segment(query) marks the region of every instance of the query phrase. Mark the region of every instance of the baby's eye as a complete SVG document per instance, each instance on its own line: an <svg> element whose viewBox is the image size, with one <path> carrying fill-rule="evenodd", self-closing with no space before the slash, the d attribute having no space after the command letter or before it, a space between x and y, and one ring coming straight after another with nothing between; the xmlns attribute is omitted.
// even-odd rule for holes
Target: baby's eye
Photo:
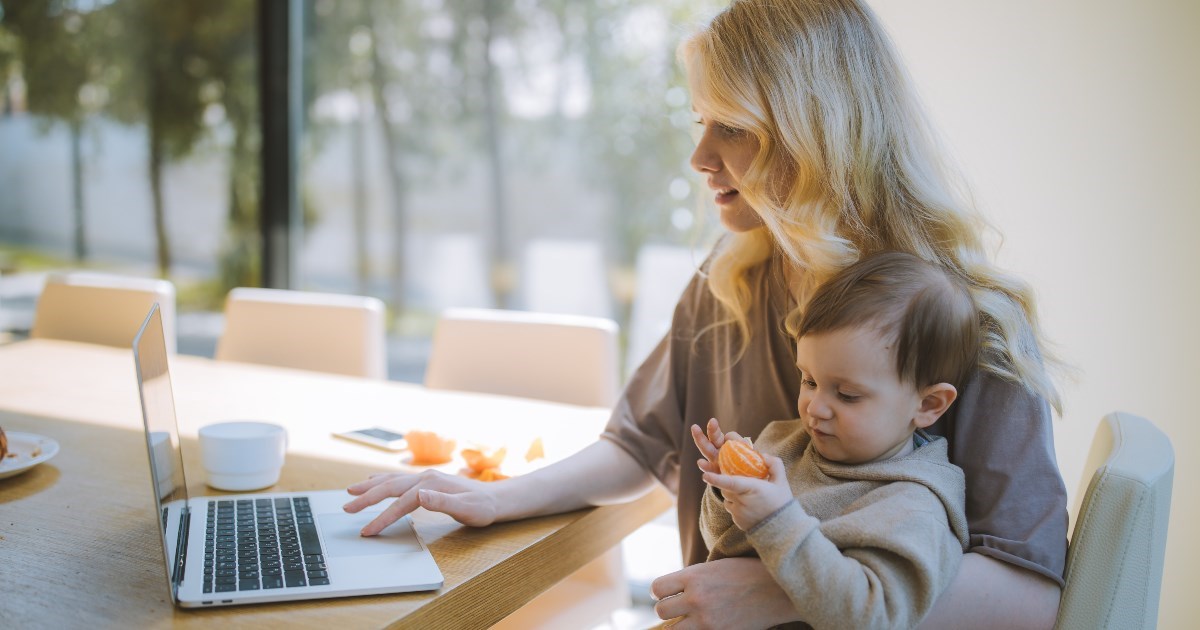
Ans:
<svg viewBox="0 0 1200 630"><path fill-rule="evenodd" d="M857 402L862 396L842 392L838 392L838 397L843 401L849 403Z"/></svg>
<svg viewBox="0 0 1200 630"><path fill-rule="evenodd" d="M802 377L801 382L802 387L813 388L817 387L815 381L809 378Z"/></svg>

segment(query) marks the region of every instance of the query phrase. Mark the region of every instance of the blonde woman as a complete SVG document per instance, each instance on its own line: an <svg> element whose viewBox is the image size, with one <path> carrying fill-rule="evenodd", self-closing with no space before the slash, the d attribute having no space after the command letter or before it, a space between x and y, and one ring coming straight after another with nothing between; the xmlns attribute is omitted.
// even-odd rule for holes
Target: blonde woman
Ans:
<svg viewBox="0 0 1200 630"><path fill-rule="evenodd" d="M804 619L757 558L730 558L704 563L707 552L697 526L704 485L697 463L702 457L688 429L716 417L725 429L754 438L770 421L792 417L800 386L787 324L801 314L815 287L835 272L878 250L904 251L941 266L965 280L982 315L985 346L980 364L953 406L929 431L948 438L950 460L965 471L969 544L958 574L922 624L927 627L1051 627L1056 613L1065 559L1067 522L1065 491L1053 451L1050 408L1059 408L1059 395L1046 373L1044 349L1029 287L992 266L981 242L984 224L952 186L893 47L872 12L857 0L737 0L680 47L702 133L691 162L713 188L722 224L729 231L680 298L670 331L630 381L601 440L572 457L536 473L489 485L436 473L380 475L351 487L350 512L397 496L391 506L362 532L369 536L419 506L449 514L463 523L477 526L631 499L659 481L676 493L684 557L689 567L654 581L658 615L680 627L763 627Z"/></svg>

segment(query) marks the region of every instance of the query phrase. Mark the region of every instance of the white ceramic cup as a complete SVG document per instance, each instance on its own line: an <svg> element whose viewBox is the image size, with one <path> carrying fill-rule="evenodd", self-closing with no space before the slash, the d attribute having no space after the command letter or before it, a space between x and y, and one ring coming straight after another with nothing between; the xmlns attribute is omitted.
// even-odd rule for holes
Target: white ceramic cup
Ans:
<svg viewBox="0 0 1200 630"><path fill-rule="evenodd" d="M278 481L284 461L288 443L286 428L275 424L253 421L232 421L212 424L202 427L199 431L202 461L208 485L219 490L234 491L247 491L270 487Z"/></svg>

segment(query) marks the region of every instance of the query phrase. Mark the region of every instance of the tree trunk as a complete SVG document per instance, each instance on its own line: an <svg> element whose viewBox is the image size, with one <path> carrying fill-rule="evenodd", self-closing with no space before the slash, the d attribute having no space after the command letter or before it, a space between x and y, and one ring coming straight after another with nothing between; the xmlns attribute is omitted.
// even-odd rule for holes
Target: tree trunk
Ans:
<svg viewBox="0 0 1200 630"><path fill-rule="evenodd" d="M367 295L369 290L370 268L369 264L366 169L366 149L367 119L365 113L366 99L356 92L356 98L359 103L359 115L352 124L351 147L351 175L353 183L353 205L352 209L354 222L355 264L358 291L359 295Z"/></svg>
<svg viewBox="0 0 1200 630"><path fill-rule="evenodd" d="M74 236L74 256L76 262L81 262L87 258L85 205L84 200L84 169L82 149L83 122L81 118L75 118L70 121L72 180L73 196Z"/></svg>
<svg viewBox="0 0 1200 630"><path fill-rule="evenodd" d="M162 177L165 159L161 134L153 109L151 109L149 120L149 172L153 210L154 229L156 240L156 258L160 277L168 278L171 264L170 247L165 222L165 209L162 188Z"/></svg>
<svg viewBox="0 0 1200 630"><path fill-rule="evenodd" d="M506 198L503 155L499 125L499 112L500 106L496 92L495 68L490 55L490 47L495 34L497 17L495 3L491 1L483 2L485 19L484 40L482 49L484 106L492 218L491 234L492 238L491 248L492 286L495 303L502 308L511 307L511 295L513 287L514 270L509 251L509 219Z"/></svg>
<svg viewBox="0 0 1200 630"><path fill-rule="evenodd" d="M385 161L393 211L393 237L390 276L391 307L398 317L405 309L407 207L406 186L401 159L401 149L398 135L391 123L391 111L385 93L384 63L379 48L381 40L376 20L368 2L367 24L372 40L370 82L385 145Z"/></svg>

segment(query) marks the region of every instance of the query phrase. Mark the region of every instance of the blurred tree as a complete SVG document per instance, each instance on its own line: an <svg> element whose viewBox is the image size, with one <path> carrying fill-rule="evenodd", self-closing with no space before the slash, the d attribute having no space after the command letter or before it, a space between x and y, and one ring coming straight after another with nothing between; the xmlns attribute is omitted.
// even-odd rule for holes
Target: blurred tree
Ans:
<svg viewBox="0 0 1200 630"><path fill-rule="evenodd" d="M78 3L60 0L2 0L0 4L4 31L0 31L0 80L4 82L5 111L9 110L7 80L16 56L20 57L29 113L40 117L38 126L44 134L56 122L63 122L69 130L73 229L72 250L77 262L88 257L84 180L85 176L82 143L87 117L104 104L106 93L100 83L104 64L92 53L101 34L95 15L79 9Z"/></svg>
<svg viewBox="0 0 1200 630"><path fill-rule="evenodd" d="M117 120L130 124L145 124L147 133L148 173L152 202L156 260L160 276L167 277L171 271L172 254L167 230L165 202L163 195L163 173L168 163L187 157L206 132L203 116L207 106L220 96L209 74L209 62L200 55L200 35L212 18L212 12L227 2L159 2L155 0L118 0L101 10L111 15L109 36L100 52L114 67L112 94L108 110Z"/></svg>
<svg viewBox="0 0 1200 630"><path fill-rule="evenodd" d="M13 77L18 76L19 48L19 41L9 28L4 19L3 3L0 1L0 115L8 116L14 112L15 105L13 101L12 84Z"/></svg>

